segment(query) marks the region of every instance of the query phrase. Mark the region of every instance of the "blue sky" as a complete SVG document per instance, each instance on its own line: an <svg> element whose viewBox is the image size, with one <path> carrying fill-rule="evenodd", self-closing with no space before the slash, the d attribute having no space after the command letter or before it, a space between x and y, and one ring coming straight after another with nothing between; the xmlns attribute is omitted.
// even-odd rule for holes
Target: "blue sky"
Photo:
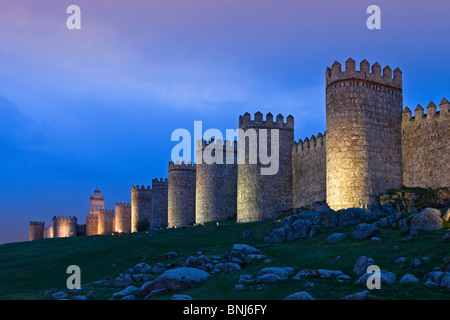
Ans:
<svg viewBox="0 0 450 320"><path fill-rule="evenodd" d="M449 1L383 1L347 0L339 1L219 0L115 1L48 1L17 0L0 2L0 220L0 243L28 240L28 221L41 220L49 224L53 215L76 215L82 224L88 212L89 196L97 184L106 198L106 208L114 209L115 202L130 202L131 185L150 184L152 178L167 177L167 167L174 142L170 140L171 132L179 127L193 130L193 121L203 120L203 128L231 129L237 127L239 114L260 112L295 116L295 140L325 131L325 69L336 60L343 64L350 56L358 62L364 59L403 70L404 105L414 109L418 103L425 107L432 99L437 105L443 97L450 98L450 25L448 21ZM382 30L366 29L366 8L373 3L381 7ZM71 4L80 5L82 15L82 30L68 30L66 8Z"/></svg>

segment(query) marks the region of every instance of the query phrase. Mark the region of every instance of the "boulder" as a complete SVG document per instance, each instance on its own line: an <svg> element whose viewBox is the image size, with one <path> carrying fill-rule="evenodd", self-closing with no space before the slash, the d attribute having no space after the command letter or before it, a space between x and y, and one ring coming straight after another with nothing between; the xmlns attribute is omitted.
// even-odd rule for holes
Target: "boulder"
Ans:
<svg viewBox="0 0 450 320"><path fill-rule="evenodd" d="M59 292L56 292L52 294L52 298L55 299L59 300L64 299L68 296L68 294L62 291L57 291Z"/></svg>
<svg viewBox="0 0 450 320"><path fill-rule="evenodd" d="M400 279L400 283L412 283L419 282L419 281L414 275L410 274L406 274Z"/></svg>
<svg viewBox="0 0 450 320"><path fill-rule="evenodd" d="M77 296L73 296L72 299L73 300L87 300L87 297L82 295L75 295Z"/></svg>
<svg viewBox="0 0 450 320"><path fill-rule="evenodd" d="M258 277L268 274L274 274L278 276L281 280L287 280L289 276L293 273L294 269L290 267L283 267L285 268L277 267L268 267L260 270L257 276Z"/></svg>
<svg viewBox="0 0 450 320"><path fill-rule="evenodd" d="M183 268L173 269L166 271L156 279L152 281L147 282L143 284L139 291L139 295L142 296L152 292L154 290L166 288L170 291L180 291L185 290L194 286L205 280L209 277L208 273L202 270L196 268L182 267Z"/></svg>
<svg viewBox="0 0 450 320"><path fill-rule="evenodd" d="M446 273L441 271L434 271L427 273L424 277L424 279L429 280L437 284L440 284L442 279L446 276Z"/></svg>
<svg viewBox="0 0 450 320"><path fill-rule="evenodd" d="M246 255L253 254L258 254L262 253L257 249L251 246L244 244L234 244L231 251L232 254L242 254Z"/></svg>
<svg viewBox="0 0 450 320"><path fill-rule="evenodd" d="M319 274L321 278L337 277L338 276L344 275L345 274L341 271L332 270L322 269L318 269L317 271Z"/></svg>
<svg viewBox="0 0 450 320"><path fill-rule="evenodd" d="M139 263L133 268L136 274L137 273L145 273L150 271L151 270L151 266L145 263Z"/></svg>
<svg viewBox="0 0 450 320"><path fill-rule="evenodd" d="M373 265L374 265L375 261L371 258L367 258L366 256L360 256L355 263L353 270L356 275L360 275L366 273L367 271L368 266Z"/></svg>
<svg viewBox="0 0 450 320"><path fill-rule="evenodd" d="M164 264L158 263L152 268L151 269L150 271L151 273L160 274L166 271L166 268L162 265Z"/></svg>
<svg viewBox="0 0 450 320"><path fill-rule="evenodd" d="M264 274L260 276L258 276L255 280L256 283L268 284L275 283L275 282L283 280L281 277L276 274L268 273L269 274Z"/></svg>
<svg viewBox="0 0 450 320"><path fill-rule="evenodd" d="M123 297L119 300L135 300L136 298L136 296L132 295L128 295Z"/></svg>
<svg viewBox="0 0 450 320"><path fill-rule="evenodd" d="M411 266L414 268L420 267L422 265L422 261L421 263L420 259L416 258L411 261Z"/></svg>
<svg viewBox="0 0 450 320"><path fill-rule="evenodd" d="M285 228L275 228L270 234L264 238L264 241L267 242L275 243L284 242L286 239L286 232Z"/></svg>
<svg viewBox="0 0 450 320"><path fill-rule="evenodd" d="M395 283L396 279L396 275L394 273L390 272L381 272L380 277L381 283L383 283L391 285L391 284ZM355 283L355 285L362 285L366 286L367 284L367 280L371 275L372 277L373 273L364 273Z"/></svg>
<svg viewBox="0 0 450 320"><path fill-rule="evenodd" d="M364 221L369 215L367 211L361 208L349 208L340 211L339 226L343 226L350 225L358 224Z"/></svg>
<svg viewBox="0 0 450 320"><path fill-rule="evenodd" d="M352 234L352 237L357 240L362 240L367 239L376 235L380 232L378 228L372 224L361 223L363 224L358 224L355 230Z"/></svg>
<svg viewBox="0 0 450 320"><path fill-rule="evenodd" d="M369 293L370 292L366 290L361 292L349 295L346 296L341 299L343 300L365 300L367 297Z"/></svg>
<svg viewBox="0 0 450 320"><path fill-rule="evenodd" d="M345 234L341 233L333 233L329 235L327 239L327 243L331 244L333 243L337 243L343 240L346 236Z"/></svg>
<svg viewBox="0 0 450 320"><path fill-rule="evenodd" d="M138 288L134 286L128 286L128 287L121 291L113 294L112 298L117 298L122 297L136 293L138 290L139 292L139 288Z"/></svg>
<svg viewBox="0 0 450 320"><path fill-rule="evenodd" d="M450 290L450 273L447 272L445 277L441 280L440 285L442 287L447 288L445 289Z"/></svg>
<svg viewBox="0 0 450 320"><path fill-rule="evenodd" d="M222 271L226 273L235 272L241 270L241 268L239 265L239 264L232 262L228 262L224 263L219 263L214 266L214 268Z"/></svg>
<svg viewBox="0 0 450 320"><path fill-rule="evenodd" d="M411 226L418 230L433 231L439 230L444 228L444 222L442 218L441 219L441 214L439 210L432 208L426 208L416 215L411 219Z"/></svg>
<svg viewBox="0 0 450 320"><path fill-rule="evenodd" d="M191 296L187 295L179 294L175 294L173 295L172 296L172 300L194 300Z"/></svg>
<svg viewBox="0 0 450 320"><path fill-rule="evenodd" d="M114 286L117 287L127 287L133 283L134 282L130 275L122 275L122 274L114 280Z"/></svg>
<svg viewBox="0 0 450 320"><path fill-rule="evenodd" d="M302 292L299 292L292 294L282 300L315 300L309 293L305 291L300 291Z"/></svg>
<svg viewBox="0 0 450 320"><path fill-rule="evenodd" d="M395 263L402 264L406 263L406 259L405 257L401 257L397 259L396 258Z"/></svg>

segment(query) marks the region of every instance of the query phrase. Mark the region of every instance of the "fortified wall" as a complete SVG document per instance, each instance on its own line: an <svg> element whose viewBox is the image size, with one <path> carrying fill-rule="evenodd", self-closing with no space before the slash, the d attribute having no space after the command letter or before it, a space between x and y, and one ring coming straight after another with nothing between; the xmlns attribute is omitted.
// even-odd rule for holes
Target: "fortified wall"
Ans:
<svg viewBox="0 0 450 320"><path fill-rule="evenodd" d="M152 180L152 221L151 227L156 228L164 228L168 226L168 193L169 183L167 178L163 179L164 178L156 179L156 178Z"/></svg>
<svg viewBox="0 0 450 320"><path fill-rule="evenodd" d="M76 217L53 217L51 226L46 228L43 222L29 222L29 240L46 238L75 236L83 233L83 227L87 235L110 234L114 232L136 232L136 222L146 217L154 228L183 227L191 224L230 219L245 222L273 219L282 211L306 206L319 201L326 201L332 209L370 206L377 195L402 186L432 188L450 187L449 178L450 167L449 160L450 104L444 97L438 107L431 101L425 111L419 104L413 114L407 106L403 111L402 73L398 67L393 72L389 66L382 68L377 62L371 66L365 59L361 62L357 71L355 61L350 58L345 63L345 71L338 61L326 69L326 133L294 142L294 118L290 115L285 119L280 113L275 120L270 112L264 120L261 112L255 113L253 120L248 112L239 117L238 144L225 141L203 141L197 145L197 160L207 154L213 158L223 154L224 164L210 164L203 161L197 164L169 162L167 179L153 179L152 186L132 187L131 204L116 203L116 217L113 210L104 210L104 199L98 189L90 200L90 213L86 218L86 226L77 225ZM262 175L262 170L270 166L261 160L261 155L269 156L274 129L279 130L279 158L278 171L271 175ZM267 150L262 149L263 138L267 140ZM256 161L249 150L254 150L257 156Z"/></svg>
<svg viewBox="0 0 450 320"><path fill-rule="evenodd" d="M313 135L310 139L299 140L298 143L294 142L292 153L293 179L292 183L293 203L293 208L300 208L316 202L326 201L326 134L318 133L317 138Z"/></svg>
<svg viewBox="0 0 450 320"><path fill-rule="evenodd" d="M221 140L197 141L196 153L197 151L196 176L195 222L200 223L232 219L236 219L237 213L237 140L232 143L226 139L224 144ZM219 161L210 164L206 163L213 159ZM202 159L201 164L199 159Z"/></svg>
<svg viewBox="0 0 450 320"><path fill-rule="evenodd" d="M402 133L403 182L406 187L429 187L434 189L442 187L450 187L450 181L449 177L450 167L449 154L450 156L450 144L449 140L450 132L450 104L444 97L439 105L439 112L433 102L429 102L424 115L424 110L419 104L415 109L415 114L413 118L411 110L407 107L403 110Z"/></svg>

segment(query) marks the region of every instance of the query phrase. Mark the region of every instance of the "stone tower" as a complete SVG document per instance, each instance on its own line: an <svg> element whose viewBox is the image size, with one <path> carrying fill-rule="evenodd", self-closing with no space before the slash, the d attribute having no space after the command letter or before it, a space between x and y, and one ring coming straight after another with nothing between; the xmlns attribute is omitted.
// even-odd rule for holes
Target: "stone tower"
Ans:
<svg viewBox="0 0 450 320"><path fill-rule="evenodd" d="M37 240L39 239L43 239L44 237L44 232L45 226L44 222L39 222L31 221L29 224L29 241Z"/></svg>
<svg viewBox="0 0 450 320"><path fill-rule="evenodd" d="M239 139L238 158L241 149L245 149L245 163L239 162L238 167L237 204L237 222L244 222L258 221L266 219L273 219L282 211L292 208L292 151L294 139L294 119L290 114L286 119L286 123L281 113L277 117L274 123L272 114L268 113L264 122L263 116L260 112L256 112L254 120L249 119L251 114L247 113L239 117L239 129L240 127ZM268 150L271 150L271 137L273 129L279 129L279 168L277 173L273 175L261 175L261 168L269 166L261 164L260 145L259 136L264 132L260 129L267 129ZM256 165L249 162L249 145L257 146L257 152L258 156ZM256 132L253 138L251 132ZM252 131L248 129L257 129Z"/></svg>
<svg viewBox="0 0 450 320"><path fill-rule="evenodd" d="M153 179L152 182L152 227L155 228L166 228L168 225L168 191L169 183L167 178L163 179Z"/></svg>
<svg viewBox="0 0 450 320"><path fill-rule="evenodd" d="M131 205L128 203L116 203L115 210L115 232L124 233L130 233L131 231Z"/></svg>
<svg viewBox="0 0 450 320"><path fill-rule="evenodd" d="M114 231L114 210L101 209L99 213L98 218L98 234L103 235L111 235Z"/></svg>
<svg viewBox="0 0 450 320"><path fill-rule="evenodd" d="M147 218L151 225L152 219L152 191L150 186L147 186L147 189L143 184L140 188L138 185L136 187L132 186L131 199L132 199L131 206L131 232L137 232L137 222L142 219Z"/></svg>
<svg viewBox="0 0 450 320"><path fill-rule="evenodd" d="M168 227L182 227L195 223L196 173L196 166L190 162L186 163L183 161L180 165L178 161L176 163L170 162L168 172L169 177L168 196Z"/></svg>
<svg viewBox="0 0 450 320"><path fill-rule="evenodd" d="M86 218L86 235L88 236L97 235L98 233L98 214L91 214L93 215L88 215Z"/></svg>
<svg viewBox="0 0 450 320"><path fill-rule="evenodd" d="M226 140L224 145L220 139L215 143L213 139L207 142L204 140L197 141L196 186L196 211L196 223L201 223L232 219L236 219L237 213L237 142L235 141L232 146L230 141ZM222 164L218 163L206 164L202 156L208 152L213 159L216 155L216 152L222 152ZM199 163L199 159L202 159L202 163Z"/></svg>
<svg viewBox="0 0 450 320"><path fill-rule="evenodd" d="M341 63L335 62L326 72L326 185L327 201L330 207L334 210L351 207L365 207L371 204L373 197L392 188L399 188L402 184L401 130L402 112L402 74L399 68L394 70L393 75L390 67L386 66L381 75L381 66L376 62L370 71L370 64L364 59L360 64L360 71L356 70L355 61L351 58L345 62L345 71L341 71Z"/></svg>
<svg viewBox="0 0 450 320"><path fill-rule="evenodd" d="M98 188L95 190L94 191L94 196L90 196L90 206L89 215L96 214L94 215L98 215L99 211L105 208L104 205L104 196L103 198L100 194L100 189L99 191Z"/></svg>
<svg viewBox="0 0 450 320"><path fill-rule="evenodd" d="M52 219L52 237L54 238L69 237L74 237L76 236L77 226L77 219L78 218L69 216L70 217L62 217L58 216L58 217L54 216Z"/></svg>

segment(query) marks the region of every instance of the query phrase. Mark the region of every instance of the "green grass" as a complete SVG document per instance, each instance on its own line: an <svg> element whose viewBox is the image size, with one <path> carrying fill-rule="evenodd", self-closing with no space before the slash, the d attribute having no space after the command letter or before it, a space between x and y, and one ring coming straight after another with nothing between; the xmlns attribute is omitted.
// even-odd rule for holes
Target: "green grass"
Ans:
<svg viewBox="0 0 450 320"><path fill-rule="evenodd" d="M354 226L343 228L348 237L341 242L327 245L326 238L334 229L325 229L323 233L312 239L258 247L271 262L258 261L236 273L211 275L207 281L184 292L198 299L280 299L299 291L307 291L317 299L339 299L343 296L365 290L365 287L352 285L356 278L353 273L353 266L357 258L362 255L374 258L376 263L383 270L394 272L398 278L394 285L382 285L382 290L371 290L371 299L449 299L450 293L441 287L428 288L424 286L422 276L443 264L442 259L449 256L450 245L441 240L443 232L420 234L415 241L404 243L397 242L402 236L398 230L383 229L380 243L353 240L351 236ZM218 226L214 223L180 229L168 229L155 236L147 233L124 234L112 236L99 236L40 240L36 241L7 244L0 246L0 299L51 299L43 293L50 288L65 290L67 277L66 270L67 266L74 264L81 268L81 281L84 295L89 290L93 291L93 299L109 299L115 291L112 287L95 287L90 284L107 276L113 277L140 262L145 262L152 265L158 262L181 265L186 258L200 250L207 256L224 256L234 243L244 243L254 246L264 244L263 239L274 226L274 222L270 221L242 224L236 224L232 221L224 221ZM255 286L248 285L246 291L233 291L240 274L256 275L261 268L269 266L294 267L296 273L304 268L315 269L319 268L339 270L353 277L354 281L339 283L335 278L290 280L268 285L264 290L256 290ZM431 263L415 269L409 266L409 262L415 257L431 257ZM421 280L418 284L401 284L397 281L406 273L412 273ZM178 256L169 260L162 260L162 255L171 251L178 252ZM405 266L393 263L399 257L406 257L408 262ZM253 228L255 230L249 238L242 239L242 232ZM170 299L172 294L167 294L154 299ZM304 288L308 282L314 282L314 287Z"/></svg>

